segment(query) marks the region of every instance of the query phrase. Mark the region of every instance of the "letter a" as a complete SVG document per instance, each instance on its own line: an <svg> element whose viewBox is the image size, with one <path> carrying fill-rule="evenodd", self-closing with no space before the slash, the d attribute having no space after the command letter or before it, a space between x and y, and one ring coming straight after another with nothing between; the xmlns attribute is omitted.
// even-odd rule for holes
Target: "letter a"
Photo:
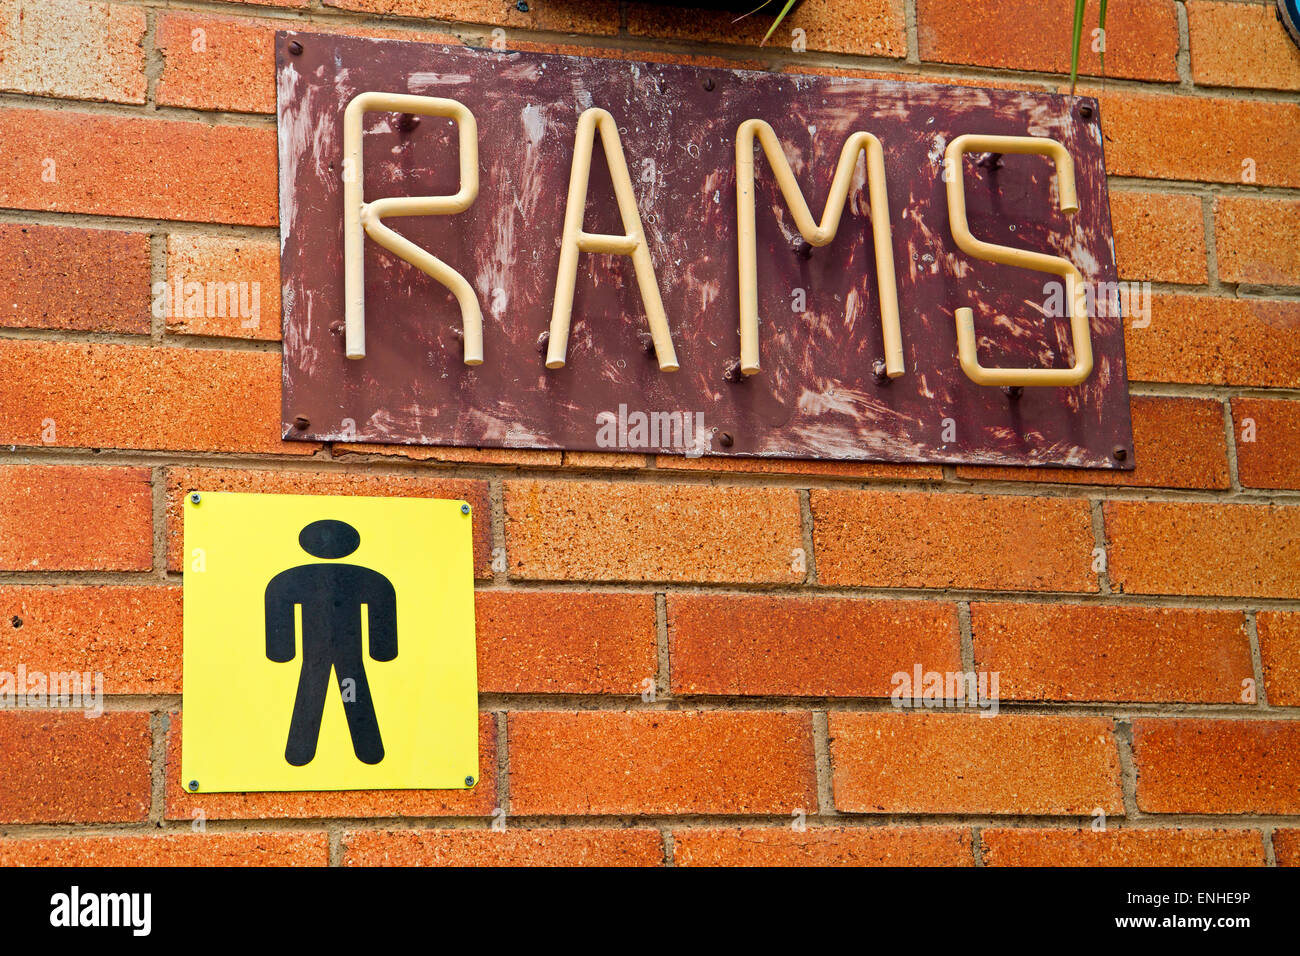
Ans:
<svg viewBox="0 0 1300 956"><path fill-rule="evenodd" d="M661 372L676 371L679 367L615 120L607 110L591 107L582 113L577 126L552 317L550 326L546 368L557 369L565 365L577 273L579 252L631 255ZM582 229L595 134L598 128L600 133L622 221L626 235L593 234Z"/></svg>

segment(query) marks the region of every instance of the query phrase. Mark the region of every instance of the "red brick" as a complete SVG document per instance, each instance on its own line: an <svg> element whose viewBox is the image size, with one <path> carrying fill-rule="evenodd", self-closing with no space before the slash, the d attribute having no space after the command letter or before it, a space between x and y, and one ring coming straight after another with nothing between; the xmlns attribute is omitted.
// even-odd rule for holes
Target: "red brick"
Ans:
<svg viewBox="0 0 1300 956"><path fill-rule="evenodd" d="M1201 830L1195 829L1109 829L1102 831L1075 829L986 828L980 832L985 866L1071 866L1075 867L1184 866L1204 867L1261 866L1265 863L1261 834L1256 830L1234 829Z"/></svg>
<svg viewBox="0 0 1300 956"><path fill-rule="evenodd" d="M166 470L168 569L174 571L182 570L183 524L181 517L182 496L190 490L242 492L273 494L353 495L384 497L424 497L468 501L474 512L474 548L476 577L490 577L491 509L486 482L479 480L365 473L250 470L206 467L178 468Z"/></svg>
<svg viewBox="0 0 1300 956"><path fill-rule="evenodd" d="M851 5L834 0L804 0L778 27L768 45L779 53L791 49L793 29L804 29L808 51L846 53L877 57L903 58L907 53L903 0L859 0ZM735 12L685 11L675 6L636 3L627 8L627 31L633 36L708 42L757 47L772 25L774 17L756 15L737 22Z"/></svg>
<svg viewBox="0 0 1300 956"><path fill-rule="evenodd" d="M274 114L276 106L274 42L277 31L303 28L313 33L385 38L459 45L459 39L451 34L370 29L353 24L301 23L293 21L251 19L180 12L159 13L156 42L165 60L156 93L158 103L198 109Z"/></svg>
<svg viewBox="0 0 1300 956"><path fill-rule="evenodd" d="M163 58L163 68L157 84L156 97L160 104L202 109L264 113L275 113L275 75L274 36L277 29L295 29L300 25L294 22L254 20L223 16L202 15L180 11L158 13L155 43Z"/></svg>
<svg viewBox="0 0 1300 956"><path fill-rule="evenodd" d="M450 790L383 790L314 792L188 793L181 786L182 717L174 712L170 715L165 776L166 819L191 820L200 810L206 819L277 819L466 816L490 817L496 805L496 729L494 716L484 712L479 719L480 779L474 788Z"/></svg>
<svg viewBox="0 0 1300 956"><path fill-rule="evenodd" d="M668 616L673 694L888 697L893 690L892 674L921 664L924 670L960 670L961 662L955 605L934 602L755 596L669 595Z"/></svg>
<svg viewBox="0 0 1300 956"><path fill-rule="evenodd" d="M666 711L592 712L514 712L509 717L510 790L511 812L518 815L557 814L670 814L693 813L732 814L815 812L817 804L811 715L804 713L776 712Z"/></svg>
<svg viewBox="0 0 1300 956"><path fill-rule="evenodd" d="M145 11L138 6L69 0L0 0L0 90L36 95L130 103L144 103L147 86L143 43L147 27Z"/></svg>
<svg viewBox="0 0 1300 956"><path fill-rule="evenodd" d="M1300 866L1300 829L1279 829L1274 831L1272 839L1277 866Z"/></svg>
<svg viewBox="0 0 1300 956"><path fill-rule="evenodd" d="M572 693L639 694L646 679L654 680L657 670L656 628L654 598L651 594L524 591L479 591L475 597L479 689L486 693Z"/></svg>
<svg viewBox="0 0 1300 956"><path fill-rule="evenodd" d="M560 866L564 867L657 866L663 863L663 840L658 831L650 828L612 829L574 828L475 830L461 828L437 830L356 831L343 834L344 866Z"/></svg>
<svg viewBox="0 0 1300 956"><path fill-rule="evenodd" d="M1289 598L1300 597L1300 507L1240 504L1110 501L1104 505L1106 533L1109 541L1110 577L1113 586L1124 592L1190 595L1235 595Z"/></svg>
<svg viewBox="0 0 1300 956"><path fill-rule="evenodd" d="M919 49L921 60L1040 72L1069 73L1071 62L1070 36L1075 5L1069 0L985 0L979 3L954 6L939 0L916 0ZM1178 81L1176 61L1179 45L1177 20L1173 0L1134 0L1112 7L1107 20L1104 67L1098 54L1093 52L1093 31L1098 22L1098 0L1090 0L1084 13L1084 32L1079 61L1079 74L1168 81Z"/></svg>
<svg viewBox="0 0 1300 956"><path fill-rule="evenodd" d="M173 333L271 340L280 340L281 334L279 244L276 240L219 236L173 235L167 240L167 271L168 291L162 298L163 303L170 306L166 316L166 330ZM208 305L208 288L213 290L212 306Z"/></svg>
<svg viewBox="0 0 1300 956"><path fill-rule="evenodd" d="M794 489L568 481L517 481L505 484L505 522L511 577L526 579L608 581L799 582L806 572L796 569L795 551L803 546L798 494Z"/></svg>
<svg viewBox="0 0 1300 956"><path fill-rule="evenodd" d="M1239 480L1246 487L1285 489L1300 489L1300 456L1296 451L1300 446L1300 402L1293 401L1232 398L1232 405ZM1253 431L1253 441L1245 441L1248 425Z"/></svg>
<svg viewBox="0 0 1300 956"><path fill-rule="evenodd" d="M1157 293L1153 296L1149 327L1137 328L1126 322L1125 347L1130 381L1162 382L1295 388L1300 385L1300 303L1281 300L1250 299Z"/></svg>
<svg viewBox="0 0 1300 956"><path fill-rule="evenodd" d="M48 110L0 109L0 140L7 146L0 167L0 207L205 222L274 225L278 222L276 135L274 129ZM45 181L51 171L56 181Z"/></svg>
<svg viewBox="0 0 1300 956"><path fill-rule="evenodd" d="M1272 706L1300 706L1300 613L1263 611L1257 614L1256 622L1267 698Z"/></svg>
<svg viewBox="0 0 1300 956"><path fill-rule="evenodd" d="M1040 605L1001 603L974 603L971 608L976 670L999 672L999 692L1003 700L1242 703L1243 680L1254 678L1244 614L1234 611L1082 605Z"/></svg>
<svg viewBox="0 0 1300 956"><path fill-rule="evenodd" d="M1201 488L1227 489L1230 485L1222 404L1217 400L1133 395L1130 399L1136 466L1132 471L1094 469L957 466L957 477L975 480L992 480L1144 487Z"/></svg>
<svg viewBox="0 0 1300 956"><path fill-rule="evenodd" d="M1173 719L1135 719L1133 726L1134 757L1137 769L1137 805L1145 813L1261 814L1300 814L1300 721L1177 718Z"/></svg>
<svg viewBox="0 0 1300 956"><path fill-rule="evenodd" d="M0 275L0 326L147 333L150 329L151 272L149 237L147 233L0 222L0 258L10 265Z"/></svg>
<svg viewBox="0 0 1300 956"><path fill-rule="evenodd" d="M31 571L70 570L141 571L152 568L152 514L149 470L143 468L52 466L0 466L0 569Z"/></svg>
<svg viewBox="0 0 1300 956"><path fill-rule="evenodd" d="M646 467L648 459L647 455L638 453L598 452L582 451L563 451L562 456L562 467L573 469L587 469L618 470L622 471L642 469Z"/></svg>
<svg viewBox="0 0 1300 956"><path fill-rule="evenodd" d="M673 831L675 866L972 866L971 836L967 830L933 827L866 827L836 828L815 826L799 832L789 828L758 827L677 829Z"/></svg>
<svg viewBox="0 0 1300 956"><path fill-rule="evenodd" d="M962 588L1014 590L1097 591L1097 579L1090 569L1093 540L1087 501L1035 497L813 489L811 494L818 579L822 584L887 587Z"/></svg>
<svg viewBox="0 0 1300 956"><path fill-rule="evenodd" d="M281 440L280 356L276 353L58 342L10 340L0 344L0 442L31 446L258 452L308 456L321 447L313 442L289 442ZM48 420L54 421L54 439L45 441Z"/></svg>
<svg viewBox="0 0 1300 956"><path fill-rule="evenodd" d="M1006 715L987 720L972 714L831 713L829 722L836 808L842 811L860 813L953 813L1086 815L1099 807L1109 814L1122 814L1120 771L1112 723L1108 718Z"/></svg>
<svg viewBox="0 0 1300 956"><path fill-rule="evenodd" d="M1250 284L1300 286L1300 201L1286 201L1245 197L1217 197L1214 204L1214 223L1219 277L1225 282Z"/></svg>
<svg viewBox="0 0 1300 956"><path fill-rule="evenodd" d="M656 455L655 469L668 471L705 472L774 475L804 475L843 478L859 478L895 480L941 481L943 476L942 467L934 465L911 465L864 462L712 457L689 458L676 455Z"/></svg>
<svg viewBox="0 0 1300 956"><path fill-rule="evenodd" d="M81 712L21 711L0 711L0 753L4 754L5 772L0 774L0 823L114 822L143 821L147 817L150 800L150 719L148 713L108 712L91 719Z"/></svg>
<svg viewBox="0 0 1300 956"><path fill-rule="evenodd" d="M182 630L182 600L180 587L91 585L87 586L0 586L0 668L12 671L18 662L25 662L29 670L90 672L102 674L105 694L173 694L181 692Z"/></svg>
<svg viewBox="0 0 1300 956"><path fill-rule="evenodd" d="M1300 186L1300 103L1130 92L1113 88L1079 90L1080 95L1096 96L1100 101L1100 123L1103 130L1107 170L1113 175L1145 178L1230 183L1243 183L1243 160L1255 160L1255 185Z"/></svg>
<svg viewBox="0 0 1300 956"><path fill-rule="evenodd" d="M485 23L531 30L556 32L615 35L619 28L618 10L599 0L531 0L526 11L520 11L516 4L499 2L495 0L325 0L325 6L376 14L473 23Z"/></svg>
<svg viewBox="0 0 1300 956"><path fill-rule="evenodd" d="M1174 193L1112 191L1109 198L1119 276L1125 280L1201 284L1207 281L1207 256L1202 201L1200 196Z"/></svg>
<svg viewBox="0 0 1300 956"><path fill-rule="evenodd" d="M328 834L321 832L268 831L212 834L168 833L156 836L86 836L57 838L0 839L0 866L111 866L115 867L268 866L327 866L329 862Z"/></svg>
<svg viewBox="0 0 1300 956"><path fill-rule="evenodd" d="M1197 84L1205 85L1287 90L1300 90L1300 53L1280 22L1272 6L1192 0L1186 4L1188 18L1192 77Z"/></svg>

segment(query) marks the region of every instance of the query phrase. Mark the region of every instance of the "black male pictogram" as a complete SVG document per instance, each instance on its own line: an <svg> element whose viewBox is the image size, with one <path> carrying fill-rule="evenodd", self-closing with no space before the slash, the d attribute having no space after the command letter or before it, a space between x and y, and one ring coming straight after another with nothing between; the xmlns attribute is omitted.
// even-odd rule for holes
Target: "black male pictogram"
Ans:
<svg viewBox="0 0 1300 956"><path fill-rule="evenodd" d="M393 661L398 655L395 590L388 578L373 569L337 561L358 549L361 535L350 524L335 520L319 520L305 526L299 536L299 544L309 555L326 560L294 567L275 575L265 589L266 657L283 664L296 658L295 607L301 607L301 668L284 757L292 766L305 766L315 757L331 673L337 677L355 756L364 763L377 764L384 759L384 748L365 667L365 637L362 623L363 605L368 625L368 657L377 662Z"/></svg>

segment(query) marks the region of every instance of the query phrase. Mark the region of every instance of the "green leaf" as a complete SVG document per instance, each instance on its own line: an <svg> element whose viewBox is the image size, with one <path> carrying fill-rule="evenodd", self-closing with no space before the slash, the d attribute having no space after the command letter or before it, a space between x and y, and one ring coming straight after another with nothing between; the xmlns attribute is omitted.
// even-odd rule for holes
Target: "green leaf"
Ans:
<svg viewBox="0 0 1300 956"><path fill-rule="evenodd" d="M799 0L787 0L786 4L777 16L771 27L760 44L760 46L765 45L780 24L789 12Z"/></svg>
<svg viewBox="0 0 1300 956"><path fill-rule="evenodd" d="M1078 73L1078 68L1082 35L1084 12L1086 0L1075 0L1075 8L1073 26L1071 67L1071 94L1074 94Z"/></svg>
<svg viewBox="0 0 1300 956"><path fill-rule="evenodd" d="M1106 16L1108 0L1100 0L1099 13L1099 28L1102 34L1102 46L1099 53L1101 66L1101 72L1104 79L1105 76L1105 53L1106 37L1105 30Z"/></svg>

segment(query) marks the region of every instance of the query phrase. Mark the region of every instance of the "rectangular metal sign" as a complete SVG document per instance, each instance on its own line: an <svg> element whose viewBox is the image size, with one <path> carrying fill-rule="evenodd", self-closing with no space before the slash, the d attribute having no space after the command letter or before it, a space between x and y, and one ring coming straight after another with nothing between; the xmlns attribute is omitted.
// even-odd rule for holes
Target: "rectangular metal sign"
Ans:
<svg viewBox="0 0 1300 956"><path fill-rule="evenodd" d="M478 782L478 715L470 506L463 501L349 496L267 495L194 490L184 498L184 683L181 786L189 792L342 790L349 789L464 789Z"/></svg>
<svg viewBox="0 0 1300 956"><path fill-rule="evenodd" d="M283 32L277 38L284 349L283 432L290 439L856 460L1133 467L1134 458L1099 112L1092 99L1028 92L702 68Z"/></svg>

